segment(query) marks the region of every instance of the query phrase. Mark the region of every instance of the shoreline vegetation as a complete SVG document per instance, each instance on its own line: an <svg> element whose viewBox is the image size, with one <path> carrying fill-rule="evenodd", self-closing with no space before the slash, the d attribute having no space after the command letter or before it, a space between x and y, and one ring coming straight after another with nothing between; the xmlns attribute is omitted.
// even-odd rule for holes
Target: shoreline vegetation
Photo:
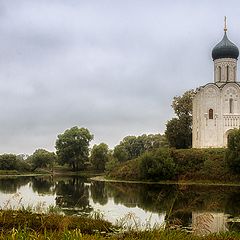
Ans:
<svg viewBox="0 0 240 240"><path fill-rule="evenodd" d="M104 175L100 175L102 176L98 176L90 177L90 180L95 181L104 182L121 183L146 184L153 185L157 184L168 185L200 185L219 186L240 186L240 182L220 182L202 181L190 181L192 180L185 181L179 180L181 181L171 181L167 180L163 181L144 181L130 180L112 179Z"/></svg>
<svg viewBox="0 0 240 240"><path fill-rule="evenodd" d="M38 168L34 171L24 172L13 170L0 170L0 177L29 176L38 176L42 175L55 176L73 176L92 177L92 180L103 181L141 183L154 184L164 184L207 185L223 185L236 186L240 185L240 175L231 170L228 165L225 156L227 149L212 148L206 149L182 149L161 148L143 153L138 157L133 159L121 162L117 162L110 168L105 171L97 171L90 168L80 171L74 171L69 167L65 166L55 165L50 169Z"/></svg>
<svg viewBox="0 0 240 240"><path fill-rule="evenodd" d="M123 162L119 164L106 173L106 179L121 181L130 181L150 183L181 184L194 184L227 185L239 185L240 179L240 175L230 166L228 161L225 156L228 149L221 148L213 149L215 148L203 149L180 149L162 148L147 152L134 159Z"/></svg>
<svg viewBox="0 0 240 240"><path fill-rule="evenodd" d="M77 239L96 240L108 239L113 240L119 240L123 239L130 240L142 240L159 239L166 240L170 239L187 240L228 240L226 239L236 240L240 238L240 233L236 232L215 233L204 236L195 235L194 232L187 232L183 230L176 230L166 225L165 227L161 226L150 229L140 230L137 225L130 229L125 229L121 226L116 226L104 220L100 215L96 214L90 217L66 216L54 213L40 214L25 210L0 210L0 239L18 240L19 239L33 239L64 240L66 239L73 240Z"/></svg>

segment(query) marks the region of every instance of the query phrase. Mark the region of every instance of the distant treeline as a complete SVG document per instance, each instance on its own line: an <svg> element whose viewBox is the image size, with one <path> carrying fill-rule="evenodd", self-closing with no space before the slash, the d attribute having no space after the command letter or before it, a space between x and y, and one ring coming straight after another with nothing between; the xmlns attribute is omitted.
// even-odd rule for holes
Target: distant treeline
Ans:
<svg viewBox="0 0 240 240"><path fill-rule="evenodd" d="M167 144L165 136L160 134L144 134L140 136L126 136L119 144L115 146L113 150L109 149L108 145L104 143L96 144L90 149L90 141L94 138L87 128L72 127L71 129L67 129L64 133L58 135L55 146L56 150L56 153L48 151L44 149L37 149L33 154L29 156L22 154L18 155L10 154L4 154L0 155L0 168L1 172L7 171L30 172L42 170L53 171L54 166L59 165L68 165L72 171L78 171L91 170L99 172L109 171L117 166L122 162L139 157L143 153L162 147L166 147Z"/></svg>

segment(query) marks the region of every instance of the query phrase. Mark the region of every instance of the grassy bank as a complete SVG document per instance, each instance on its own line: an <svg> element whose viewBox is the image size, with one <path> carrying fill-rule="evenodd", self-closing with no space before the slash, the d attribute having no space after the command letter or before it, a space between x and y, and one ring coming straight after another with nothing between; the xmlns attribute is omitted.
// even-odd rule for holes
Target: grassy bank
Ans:
<svg viewBox="0 0 240 240"><path fill-rule="evenodd" d="M165 240L169 239L190 240L201 240L205 239L209 240L213 240L217 239L221 240L230 240L240 239L240 234L235 232L231 232L219 234L213 234L206 236L195 236L194 234L185 232L185 231L165 229L166 230L160 228L146 231L124 231L120 228L115 227L110 223L101 219L93 219L84 217L68 216L63 216L55 214L38 214L24 211L2 210L0 213L0 239L7 239L11 240L24 239L43 239L54 240L67 239L71 240L76 239L96 240L107 239L117 240L124 239L128 240L138 239L143 240L160 239Z"/></svg>
<svg viewBox="0 0 240 240"><path fill-rule="evenodd" d="M175 149L166 149L164 150L158 150L146 153L135 159L127 161L122 163L107 174L107 177L111 179L143 181L164 181L168 180L172 181L189 182L222 183L230 183L239 182L240 178L239 175L233 173L229 168L227 163L224 158L226 149L183 149L179 150Z"/></svg>

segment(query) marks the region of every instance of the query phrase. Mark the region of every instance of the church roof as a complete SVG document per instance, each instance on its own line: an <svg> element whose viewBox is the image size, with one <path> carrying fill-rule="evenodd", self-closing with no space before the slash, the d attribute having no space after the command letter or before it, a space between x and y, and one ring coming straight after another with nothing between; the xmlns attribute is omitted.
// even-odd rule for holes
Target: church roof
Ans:
<svg viewBox="0 0 240 240"><path fill-rule="evenodd" d="M213 49L212 52L212 56L213 60L219 59L222 58L232 58L237 59L239 55L239 51L237 46L229 40L227 36L226 31L225 32L223 38Z"/></svg>

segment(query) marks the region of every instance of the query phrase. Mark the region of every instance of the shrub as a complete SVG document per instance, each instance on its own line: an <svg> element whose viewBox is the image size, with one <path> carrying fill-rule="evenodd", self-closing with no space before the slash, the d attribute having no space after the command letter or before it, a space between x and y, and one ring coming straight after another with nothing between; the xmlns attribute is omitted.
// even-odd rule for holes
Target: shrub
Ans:
<svg viewBox="0 0 240 240"><path fill-rule="evenodd" d="M148 153L143 154L139 159L140 163L140 171L141 177L144 179L159 180L172 180L175 174L175 165L172 158L171 159L170 153L168 149L160 149L154 152Z"/></svg>
<svg viewBox="0 0 240 240"><path fill-rule="evenodd" d="M230 170L235 173L239 174L240 172L240 129L235 129L231 131L228 136L228 146L225 157L227 163Z"/></svg>

